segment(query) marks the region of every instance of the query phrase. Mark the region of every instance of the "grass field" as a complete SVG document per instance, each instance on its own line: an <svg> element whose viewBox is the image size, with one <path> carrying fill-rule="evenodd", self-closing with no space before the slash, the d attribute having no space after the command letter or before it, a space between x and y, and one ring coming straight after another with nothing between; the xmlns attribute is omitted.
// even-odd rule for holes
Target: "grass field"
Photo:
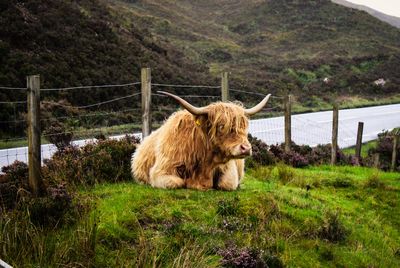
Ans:
<svg viewBox="0 0 400 268"><path fill-rule="evenodd" d="M295 169L282 165L271 167L262 167L248 171L239 191L229 192L211 190L203 192L184 189L176 190L160 190L131 182L115 184L102 184L89 189L78 190L77 199L89 205L89 212L83 214L77 224L62 229L44 230L25 223L14 227L1 223L3 253L2 258L17 267L78 267L207 267L230 266L260 263L274 267L399 267L400 263L400 174L379 172L373 169L357 167L336 167L326 166ZM27 235L18 237L11 246L3 243L6 236L11 243L13 227L26 231Z"/></svg>

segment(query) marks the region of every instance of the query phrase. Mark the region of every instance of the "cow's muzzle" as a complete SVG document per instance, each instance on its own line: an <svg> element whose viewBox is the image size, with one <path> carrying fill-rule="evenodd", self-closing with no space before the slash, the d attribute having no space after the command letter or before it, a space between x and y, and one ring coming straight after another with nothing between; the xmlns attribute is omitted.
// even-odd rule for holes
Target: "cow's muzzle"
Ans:
<svg viewBox="0 0 400 268"><path fill-rule="evenodd" d="M236 154L235 158L244 158L248 156L251 156L252 152L252 148L251 145L247 144L241 144L236 147Z"/></svg>

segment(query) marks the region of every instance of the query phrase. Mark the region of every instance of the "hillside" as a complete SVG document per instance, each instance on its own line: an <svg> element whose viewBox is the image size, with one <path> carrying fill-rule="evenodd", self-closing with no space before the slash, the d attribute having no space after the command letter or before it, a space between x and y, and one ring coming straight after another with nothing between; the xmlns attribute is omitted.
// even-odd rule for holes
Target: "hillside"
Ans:
<svg viewBox="0 0 400 268"><path fill-rule="evenodd" d="M332 2L345 6L356 9L365 11L375 17L376 17L381 20L388 23L393 26L400 28L400 19L399 17L391 16L368 7L367 6L355 4L344 0L332 0Z"/></svg>
<svg viewBox="0 0 400 268"><path fill-rule="evenodd" d="M178 50L165 41L155 40L148 31L139 29L133 24L128 27L122 27L111 14L104 2L96 0L70 1L29 0L25 1L13 1L8 0L0 2L0 86L25 87L27 75L41 74L41 88L52 88L85 85L96 85L135 82L140 80L140 67L151 67L155 82L184 83L197 84L210 80L205 67L190 61ZM64 100L63 104L85 105L125 95L132 94L132 86L109 90L77 90L66 92L58 92L42 93L42 100ZM0 108L0 121L24 119L24 107L19 104L16 115L13 106L2 104ZM0 101L17 101L26 100L26 93L21 91L0 90ZM1 124L0 138L4 132L11 132L14 136L22 136L24 129L24 125ZM125 107L134 108L141 104L130 100L116 103L100 108L109 109ZM53 111L53 116L68 115L67 111L54 111L54 106L44 108Z"/></svg>
<svg viewBox="0 0 400 268"><path fill-rule="evenodd" d="M129 1L122 9L120 1L114 1L113 8L115 12L125 11L125 19L135 21L139 27L147 28L154 36L168 40L190 58L208 66L211 74L216 75L222 70L232 71L234 86L279 93L289 90L299 95L327 93L373 95L398 91L398 69L400 46L400 31L363 12L337 5L328 0L308 1L279 1L275 0L263 1L256 0L246 1L190 1L184 0L159 2L151 0ZM383 89L377 89L371 83L378 78L384 78L390 81ZM331 83L327 86L320 81L325 77L331 77Z"/></svg>
<svg viewBox="0 0 400 268"><path fill-rule="evenodd" d="M11 1L7 0L0 3L0 85L21 87L25 86L25 75L41 73L43 87L57 87L119 83L138 81L141 67L152 67L153 82L163 83L219 85L220 72L231 71L230 88L282 95L288 92L294 94L300 106L317 108L337 98L362 98L372 102L384 97L391 97L399 92L400 76L400 31L363 12L337 5L328 0L303 1L253 0L218 1L168 0L164 1L146 0L125 1L109 0L56 1L42 0ZM60 101L74 105L84 105L133 93L131 88L121 88L117 90L79 91L43 94L41 99ZM23 120L24 112L15 115L12 107L1 105L0 110L0 121L6 121L12 118ZM138 101L128 100L101 107L102 110L136 108L141 105ZM0 90L0 101L25 100L25 93ZM232 91L233 98L254 103L258 98ZM383 86L377 86L372 83L382 77L387 83ZM114 120L114 124L130 122L127 116L125 120ZM216 93L205 89L200 94L210 95ZM179 94L190 92L179 88ZM330 83L322 82L327 77ZM12 128L20 133L24 130ZM165 101L159 99L157 104Z"/></svg>
<svg viewBox="0 0 400 268"><path fill-rule="evenodd" d="M389 81L382 91L389 93L398 90L398 67L400 48L400 31L364 13L334 4L327 0L301 2L295 1L260 0L210 1L169 0L160 2L152 0L117 1L88 0L71 2L39 0L28 0L23 2L3 1L0 7L0 51L1 55L0 84L22 86L25 82L25 74L40 73L44 79L43 86L54 87L86 84L99 84L114 81L126 82L138 78L140 66L151 66L159 82L189 82L210 81L210 74L217 77L222 70L232 70L234 86L267 91L282 92L288 89L303 95L307 90L318 95L321 90L338 91L342 94L376 94L372 81L382 77ZM326 86L321 83L321 78L330 76L333 84Z"/></svg>

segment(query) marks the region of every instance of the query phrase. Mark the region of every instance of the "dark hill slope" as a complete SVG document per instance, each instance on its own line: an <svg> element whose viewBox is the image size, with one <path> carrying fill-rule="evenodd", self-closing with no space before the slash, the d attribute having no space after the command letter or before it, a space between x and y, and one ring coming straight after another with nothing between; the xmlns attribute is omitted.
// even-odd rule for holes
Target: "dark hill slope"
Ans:
<svg viewBox="0 0 400 268"><path fill-rule="evenodd" d="M44 87L57 87L81 85L94 85L119 82L130 82L139 80L140 72L140 67L150 66L157 82L179 82L188 81L194 83L205 80L207 73L206 69L187 60L182 53L168 43L153 39L149 33L139 29L133 24L128 27L121 27L103 2L95 0L71 1L30 0L22 1L15 1L3 0L0 5L0 85L15 86L25 86L25 76L29 74L41 74ZM80 96L71 96L70 101L76 103L87 103L89 97L88 94ZM91 94L89 98L104 99L113 92L102 95ZM197 74L189 77L188 69ZM3 100L8 96L0 95Z"/></svg>
<svg viewBox="0 0 400 268"><path fill-rule="evenodd" d="M279 94L289 90L304 100L316 95L328 99L335 94L377 96L399 93L400 75L400 31L363 12L337 5L328 0L299 1L289 0L147 0L113 1L98 0L64 1L35 0L15 1L5 0L0 3L0 85L24 86L26 74L38 73L42 75L44 87L99 84L114 82L126 82L139 79L139 69L143 66L152 66L154 81L159 82L215 84L221 71L227 70L232 72L231 86L237 89L248 89ZM104 100L116 95L113 91L89 95L80 92L64 96L71 102L78 104L88 103L91 99ZM378 88L371 82L382 77L388 81L384 87ZM1 92L1 99L22 97ZM327 76L332 81L326 85L321 81ZM119 91L119 95L128 93Z"/></svg>
<svg viewBox="0 0 400 268"><path fill-rule="evenodd" d="M113 10L125 15L126 20L134 20L138 26L147 29L155 36L168 40L192 59L202 64L206 64L213 75L218 75L221 70L232 70L234 87L253 88L264 92L267 87L275 93L290 90L299 95L321 95L321 91L337 92L351 95L358 94L367 95L386 94L398 91L399 77L393 69L398 71L400 47L400 31L363 12L337 5L328 0L301 1L287 0L237 0L233 1L221 0L214 1L208 0L166 0L161 2L153 0L138 0L123 4L121 1L110 1ZM389 81L383 89L377 90L371 82L379 78L384 78ZM332 82L327 86L320 82L325 77L330 77Z"/></svg>

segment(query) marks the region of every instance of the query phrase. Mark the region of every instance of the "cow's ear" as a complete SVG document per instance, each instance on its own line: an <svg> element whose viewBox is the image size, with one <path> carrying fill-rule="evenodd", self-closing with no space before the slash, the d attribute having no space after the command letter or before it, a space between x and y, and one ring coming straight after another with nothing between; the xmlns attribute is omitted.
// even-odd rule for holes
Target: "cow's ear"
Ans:
<svg viewBox="0 0 400 268"><path fill-rule="evenodd" d="M196 115L195 117L194 115L195 124L198 126L203 127L207 127L208 123L207 124L208 120L208 116L206 115Z"/></svg>

